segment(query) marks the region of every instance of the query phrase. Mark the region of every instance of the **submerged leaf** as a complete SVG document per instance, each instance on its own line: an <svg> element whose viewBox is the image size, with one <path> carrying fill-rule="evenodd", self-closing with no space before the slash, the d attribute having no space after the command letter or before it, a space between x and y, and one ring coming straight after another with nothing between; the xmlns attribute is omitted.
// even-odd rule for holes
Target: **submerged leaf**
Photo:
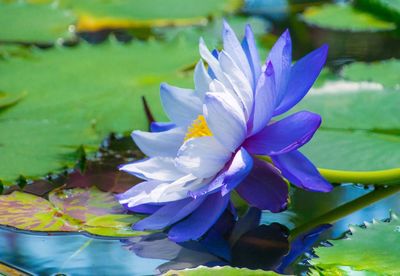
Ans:
<svg viewBox="0 0 400 276"><path fill-rule="evenodd" d="M319 247L315 249L316 253L319 258L312 259L310 262L318 267L330 269L332 268L339 268L343 266L348 266L356 270L363 270L369 272L373 272L386 275L399 275L400 269L398 265L398 261L400 257L400 220L396 215L392 215L391 222L385 222L373 221L373 223L366 223L366 228L355 226L350 228L352 234L343 239L330 241L333 245L332 247Z"/></svg>
<svg viewBox="0 0 400 276"><path fill-rule="evenodd" d="M130 225L140 219L139 216L124 214L122 209L111 193L100 192L97 188L93 187L89 189L65 189L61 188L52 192L49 197L49 201L37 196L16 191L9 195L0 196L0 225L10 226L23 230L46 232L86 232L97 235L117 237L124 237L142 235L146 232L139 232L131 230Z"/></svg>

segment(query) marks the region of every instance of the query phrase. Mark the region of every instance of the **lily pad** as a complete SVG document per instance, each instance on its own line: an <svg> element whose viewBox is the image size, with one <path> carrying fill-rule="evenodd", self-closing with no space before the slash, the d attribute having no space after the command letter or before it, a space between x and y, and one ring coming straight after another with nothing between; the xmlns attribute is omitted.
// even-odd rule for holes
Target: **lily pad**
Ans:
<svg viewBox="0 0 400 276"><path fill-rule="evenodd" d="M350 5L346 4L326 4L324 5L307 8L303 14L303 19L307 24L323 28L346 31L392 31L396 29L396 24L384 21L371 14L356 9Z"/></svg>
<svg viewBox="0 0 400 276"><path fill-rule="evenodd" d="M400 105L400 94L396 91L387 90L377 91L342 91L335 93L324 93L317 90L309 94L298 106L296 110L306 109L320 114L323 119L321 127L313 138L302 150L319 168L340 171L348 171L371 172L371 178L360 178L360 183L377 184L383 184L379 181L388 182L400 181L400 118L397 113Z"/></svg>
<svg viewBox="0 0 400 276"><path fill-rule="evenodd" d="M219 267L211 267L213 268L201 266L194 269L176 270L170 271L162 275L169 276L188 276L192 275L201 276L224 275L231 276L238 276L263 275L270 276L277 275L281 275L271 271L256 270L252 270L244 268L236 268L227 266Z"/></svg>
<svg viewBox="0 0 400 276"><path fill-rule="evenodd" d="M97 235L118 237L142 235L146 232L140 232L132 231L130 227L133 223L140 219L138 216L123 214L124 212L112 194L99 191L97 188L93 187L89 189L57 189L49 195L49 200L30 194L16 191L9 195L0 196L0 225L10 226L23 230L46 232L86 232Z"/></svg>
<svg viewBox="0 0 400 276"><path fill-rule="evenodd" d="M102 29L157 27L184 25L203 24L207 22L207 18L219 15L228 12L232 12L240 8L242 2L239 0L225 0L221 1L207 0L200 1L194 0L137 0L133 1L127 0L111 0L107 1L95 0L83 0L79 1L71 0L61 0L61 6L72 9L77 14L79 18L77 27L79 31L96 31Z"/></svg>
<svg viewBox="0 0 400 276"><path fill-rule="evenodd" d="M6 4L0 2L0 26L4 26L0 30L0 41L46 44L52 44L58 40L70 41L75 39L74 27L70 27L75 23L76 19L73 14L66 10L60 9L52 5L38 5L18 2Z"/></svg>
<svg viewBox="0 0 400 276"><path fill-rule="evenodd" d="M397 72L400 72L400 61L396 59L388 60L370 63L359 62L355 62L348 65L344 66L342 73L343 77L349 80L354 81L365 81L381 83L383 86L391 88L396 88L400 89L400 74Z"/></svg>
<svg viewBox="0 0 400 276"><path fill-rule="evenodd" d="M344 239L329 241L334 245L331 247L319 247L315 249L316 254L319 258L312 259L310 262L318 267L326 268L346 266L350 267L356 270L361 270L374 273L381 275L399 275L400 269L398 265L398 261L400 257L400 220L396 215L392 215L390 222L385 222L373 221L373 223L366 223L366 228L355 226L350 228L351 234Z"/></svg>
<svg viewBox="0 0 400 276"><path fill-rule="evenodd" d="M83 44L72 48L57 47L49 50L36 50L27 57L17 56L0 61L0 91L6 91L10 97L18 97L22 92L27 94L18 104L0 113L0 179L9 184L21 175L30 178L39 177L74 165L78 155L76 151L82 144L89 153L98 148L102 140L111 132L128 133L133 129L146 129L148 122L142 107L141 97L145 95L158 120L165 120L159 98L159 84L164 81L177 85L192 87L192 78L190 73L184 73L184 69L197 62L197 46L182 40L177 40L166 44L153 41L146 43L137 42L125 45L114 42L110 42L95 46Z"/></svg>
<svg viewBox="0 0 400 276"><path fill-rule="evenodd" d="M399 25L400 25L400 1L396 0L356 0L355 3L356 6L380 16L383 18L385 18L395 22Z"/></svg>

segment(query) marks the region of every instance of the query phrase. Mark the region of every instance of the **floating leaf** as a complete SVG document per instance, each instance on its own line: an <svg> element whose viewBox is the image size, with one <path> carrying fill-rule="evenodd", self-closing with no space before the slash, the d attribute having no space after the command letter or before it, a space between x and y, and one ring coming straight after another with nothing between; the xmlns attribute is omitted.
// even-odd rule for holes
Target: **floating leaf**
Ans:
<svg viewBox="0 0 400 276"><path fill-rule="evenodd" d="M65 214L82 221L88 221L93 218L98 218L99 216L111 214L119 214L124 213L122 206L117 202L111 193L99 191L95 186L88 189L82 189L78 188L72 189L57 189L51 192L48 199L53 203L55 207Z"/></svg>
<svg viewBox="0 0 400 276"><path fill-rule="evenodd" d="M400 1L396 0L356 0L355 3L356 6L361 8L374 14L378 15L383 18L396 22L399 26L400 22Z"/></svg>
<svg viewBox="0 0 400 276"><path fill-rule="evenodd" d="M133 223L139 220L139 216L130 215L124 214L122 209L111 193L104 193L93 187L89 189L57 189L50 194L49 201L37 196L16 191L9 195L0 196L0 225L4 225L14 227L23 230L46 232L62 231L63 232L86 232L97 235L119 237L143 235L146 232L140 232L132 231L130 227Z"/></svg>
<svg viewBox="0 0 400 276"><path fill-rule="evenodd" d="M391 222L385 222L373 221L373 223L366 223L366 228L355 226L350 228L352 234L343 239L330 241L333 245L332 247L319 247L314 250L319 258L312 259L310 262L318 267L330 269L332 267L348 266L356 270L362 270L387 275L400 275L400 269L398 262L400 255L400 220L396 215L392 215Z"/></svg>
<svg viewBox="0 0 400 276"><path fill-rule="evenodd" d="M348 65L344 66L342 73L343 77L349 80L354 81L365 81L381 83L383 85L387 87L394 88L400 88L400 74L395 72L400 72L400 60L392 59L388 60L370 63L359 62L355 62Z"/></svg>
<svg viewBox="0 0 400 276"><path fill-rule="evenodd" d="M227 266L219 267L211 267L213 268L201 266L194 269L176 270L170 271L162 275L169 276L191 276L189 275L204 276L223 275L232 276L263 275L273 276L274 275L281 275L271 271L256 270L252 270L244 268L236 268Z"/></svg>
<svg viewBox="0 0 400 276"><path fill-rule="evenodd" d="M0 110L11 106L15 104L22 99L23 95L13 94L10 95L10 94L3 92L0 91Z"/></svg>
<svg viewBox="0 0 400 276"><path fill-rule="evenodd" d="M176 85L192 87L191 74L178 73L198 60L197 47L182 40L177 40L166 44L152 41L147 43L136 42L126 45L110 42L95 46L83 44L72 48L56 48L48 50L36 50L26 58L18 56L9 58L0 62L0 91L7 91L9 96L20 95L23 90L27 95L18 104L0 114L0 179L8 183L22 175L28 177L38 177L50 172L56 172L65 167L74 165L77 156L76 149L82 145L90 152L96 150L104 138L111 132L126 133L134 129L147 129L147 120L142 108L141 96L146 96L159 120L165 120L159 98L159 86L161 82L166 81Z"/></svg>
<svg viewBox="0 0 400 276"><path fill-rule="evenodd" d="M76 20L74 15L67 11L58 8L53 5L39 5L23 3L19 2L7 4L0 2L0 26L4 26L0 30L0 41L17 42L29 43L50 44L55 43L58 39L71 40L75 39L75 34L73 30L70 26L75 23Z"/></svg>
<svg viewBox="0 0 400 276"><path fill-rule="evenodd" d="M0 224L14 227L22 230L43 231L77 231L79 228L77 222L69 222L67 217L54 208L54 206L48 201L40 197L16 191L9 195L0 196Z"/></svg>
<svg viewBox="0 0 400 276"><path fill-rule="evenodd" d="M232 12L238 9L242 3L240 0L225 0L221 1L207 0L200 1L194 0L137 0L133 1L125 0L111 0L107 1L95 0L83 0L79 1L71 0L61 0L61 5L74 11L78 15L79 19L77 28L81 31L96 31L102 29L157 27L199 24L206 22L208 17L220 15L226 12Z"/></svg>
<svg viewBox="0 0 400 276"><path fill-rule="evenodd" d="M349 5L343 4L326 4L322 6L309 7L303 14L303 19L307 24L323 28L347 31L391 31L396 29L396 25L393 23L384 21L371 14L358 10Z"/></svg>
<svg viewBox="0 0 400 276"><path fill-rule="evenodd" d="M363 183L381 184L380 182L392 182L400 180L400 118L397 113L400 105L400 94L396 91L343 91L335 93L312 92L298 106L296 110L306 109L320 114L323 119L322 125L313 138L302 150L319 168L342 171L357 171L366 172L386 170L380 174L371 173L371 177L358 180Z"/></svg>

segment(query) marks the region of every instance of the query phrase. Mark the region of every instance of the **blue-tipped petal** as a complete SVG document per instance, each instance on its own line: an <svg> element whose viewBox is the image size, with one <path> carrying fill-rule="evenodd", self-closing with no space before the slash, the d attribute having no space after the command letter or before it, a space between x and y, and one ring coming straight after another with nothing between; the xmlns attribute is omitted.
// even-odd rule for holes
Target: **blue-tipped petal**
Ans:
<svg viewBox="0 0 400 276"><path fill-rule="evenodd" d="M190 125L202 112L202 102L199 97L195 94L193 90L176 87L163 83L160 87L160 94L163 107L165 112L171 121L181 127L186 127Z"/></svg>
<svg viewBox="0 0 400 276"><path fill-rule="evenodd" d="M275 76L273 66L271 62L268 62L266 69L262 74L259 79L257 85L255 93L254 106L252 117L248 124L251 129L250 135L257 134L262 128L266 127L272 117L275 107L275 103L277 94L275 80Z"/></svg>
<svg viewBox="0 0 400 276"><path fill-rule="evenodd" d="M121 166L119 169L123 171L145 180L154 180L169 181L173 181L184 176L185 173L176 168L174 159L167 157L154 157L145 159L144 159L127 164Z"/></svg>
<svg viewBox="0 0 400 276"><path fill-rule="evenodd" d="M303 154L298 151L293 151L288 153L276 156L272 156L273 162L278 169L282 172L283 176L287 179L293 184L303 189L311 191L322 192L329 192L333 189L332 185L323 178L311 161L306 158Z"/></svg>
<svg viewBox="0 0 400 276"><path fill-rule="evenodd" d="M253 89L255 89L259 78L261 74L261 68L260 59L255 41L253 32L250 26L250 25L247 24L245 28L245 35L242 41L242 47L246 55L247 59L249 62L253 77L253 81L252 85Z"/></svg>
<svg viewBox="0 0 400 276"><path fill-rule="evenodd" d="M224 19L223 24L223 29L222 36L224 49L237 65L249 81L251 85L253 82L253 76L251 71L250 66L245 53L239 41L234 32L227 22Z"/></svg>
<svg viewBox="0 0 400 276"><path fill-rule="evenodd" d="M133 212L145 214L152 214L154 213L162 207L165 205L161 204L144 204L129 208L127 204L122 205L128 210Z"/></svg>
<svg viewBox="0 0 400 276"><path fill-rule="evenodd" d="M224 196L236 188L236 186L240 184L245 177L249 174L253 166L253 159L247 151L242 147L235 155L228 169L225 174L224 181L224 185L221 191L223 196Z"/></svg>
<svg viewBox="0 0 400 276"><path fill-rule="evenodd" d="M226 77L233 89L233 91L239 100L239 102L243 109L247 118L248 118L251 112L253 104L254 98L252 87L249 81L233 60L228 53L223 50L220 55L219 62L220 60L220 65L226 76Z"/></svg>
<svg viewBox="0 0 400 276"><path fill-rule="evenodd" d="M185 172L190 173L200 178L207 178L216 175L225 165L229 160L231 156L231 152L226 149L212 136L203 136L205 137L194 138L190 139L183 144L178 153L176 159L176 166Z"/></svg>
<svg viewBox="0 0 400 276"><path fill-rule="evenodd" d="M251 206L256 207L262 210L268 210L272 212L281 212L286 208L288 201L288 186L274 167L266 162L254 159L254 163L253 168L249 175L244 180L241 184L236 187L236 190L240 196L248 202Z"/></svg>
<svg viewBox="0 0 400 276"><path fill-rule="evenodd" d="M244 146L251 154L266 155L277 155L292 151L300 147L309 141L321 124L321 117L317 114L306 111L300 111L289 116L266 127L260 132L246 140Z"/></svg>
<svg viewBox="0 0 400 276"><path fill-rule="evenodd" d="M209 86L212 80L206 69L202 60L200 60L197 64L194 71L194 75L195 91L196 95L200 98L201 102L204 99L206 92L209 92Z"/></svg>
<svg viewBox="0 0 400 276"><path fill-rule="evenodd" d="M328 52L328 45L323 45L323 46L315 50L304 57L298 61L294 64L291 70L290 76L285 94L282 100L275 110L274 115L275 116L279 115L287 111L297 104L307 93L312 86L319 75L322 69L325 64Z"/></svg>
<svg viewBox="0 0 400 276"><path fill-rule="evenodd" d="M174 128L177 126L173 123L169 122L152 122L150 125L150 131L153 132L161 132L169 130Z"/></svg>
<svg viewBox="0 0 400 276"><path fill-rule="evenodd" d="M195 191L188 192L190 196L195 198L206 194L220 190L222 187L222 196L226 194L236 187L247 175L250 171L252 167L253 163L253 159L247 152L244 148L241 148L235 155L233 158L226 166L217 177L210 182L210 184L206 185Z"/></svg>
<svg viewBox="0 0 400 276"><path fill-rule="evenodd" d="M215 223L219 218L226 208L229 201L229 195L222 197L219 193L215 193L208 196L205 200L189 217L173 226L170 230L168 234L169 238L176 242L181 242L191 240L195 240L199 238L207 232Z"/></svg>
<svg viewBox="0 0 400 276"><path fill-rule="evenodd" d="M178 150L182 144L186 133L182 128L174 128L169 130L161 132L157 132L133 131L131 135L135 143L144 154L150 157L156 156L167 157L172 157L176 156Z"/></svg>
<svg viewBox="0 0 400 276"><path fill-rule="evenodd" d="M274 45L271 50L267 59L267 64L269 60L272 63L274 68L275 74L275 79L277 87L277 104L281 102L285 94L286 89L288 80L291 73L290 73L292 58L292 44L290 36L289 30L286 30L280 37Z"/></svg>
<svg viewBox="0 0 400 276"><path fill-rule="evenodd" d="M245 116L241 108L231 95L224 93L206 93L204 113L208 126L215 138L227 149L232 152L235 152L237 148L241 145L245 138L247 132Z"/></svg>
<svg viewBox="0 0 400 276"><path fill-rule="evenodd" d="M138 222L133 225L133 230L157 230L162 229L177 222L192 213L204 200L204 198L199 198L195 199L191 198L187 198L185 199L169 203L159 209L153 214Z"/></svg>

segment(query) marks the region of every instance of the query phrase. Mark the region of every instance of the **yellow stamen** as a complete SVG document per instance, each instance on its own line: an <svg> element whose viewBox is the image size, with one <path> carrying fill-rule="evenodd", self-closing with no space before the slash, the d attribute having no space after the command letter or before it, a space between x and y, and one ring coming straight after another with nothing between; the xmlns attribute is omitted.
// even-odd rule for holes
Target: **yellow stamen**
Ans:
<svg viewBox="0 0 400 276"><path fill-rule="evenodd" d="M199 115L193 122L191 126L189 126L185 137L184 141L186 141L192 138L196 138L206 136L211 136L213 135L211 131L208 127L207 123L203 115Z"/></svg>

